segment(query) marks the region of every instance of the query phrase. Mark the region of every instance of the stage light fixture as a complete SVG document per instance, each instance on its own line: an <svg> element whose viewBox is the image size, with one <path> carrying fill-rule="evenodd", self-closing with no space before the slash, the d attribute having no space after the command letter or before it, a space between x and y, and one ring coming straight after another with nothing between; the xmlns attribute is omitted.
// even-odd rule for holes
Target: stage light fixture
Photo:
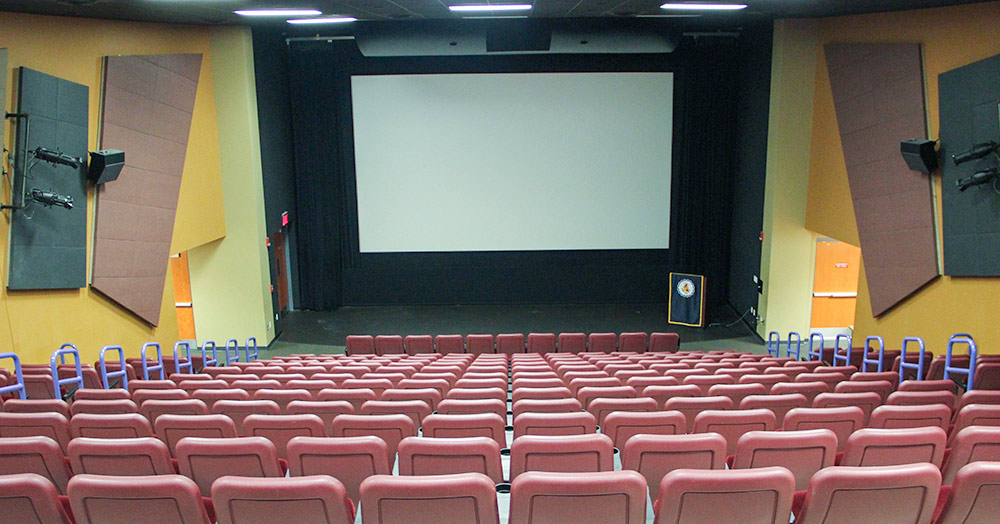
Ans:
<svg viewBox="0 0 1000 524"><path fill-rule="evenodd" d="M317 17L315 18L293 19L287 20L287 23L299 25L310 24L326 24L345 23L357 21L357 18L353 17Z"/></svg>
<svg viewBox="0 0 1000 524"><path fill-rule="evenodd" d="M241 16L256 17L285 17L308 16L317 16L322 14L321 11L313 9L257 9L255 10L236 10L234 13Z"/></svg>
<svg viewBox="0 0 1000 524"><path fill-rule="evenodd" d="M973 173L969 178L956 180L956 185L961 193L963 192L971 187L982 185L996 181L1000 175L1000 170L996 166Z"/></svg>
<svg viewBox="0 0 1000 524"><path fill-rule="evenodd" d="M748 5L744 4L734 4L712 3L667 3L660 5L661 9L672 10L679 10L728 11L745 9Z"/></svg>
<svg viewBox="0 0 1000 524"><path fill-rule="evenodd" d="M530 4L467 4L465 5L453 5L449 6L449 9L454 12L479 12L502 11L515 11L530 10L533 6Z"/></svg>
<svg viewBox="0 0 1000 524"><path fill-rule="evenodd" d="M995 142L991 141L983 143L977 144L970 149L956 154L952 156L953 161L956 166L969 161L982 158L997 150L998 146Z"/></svg>

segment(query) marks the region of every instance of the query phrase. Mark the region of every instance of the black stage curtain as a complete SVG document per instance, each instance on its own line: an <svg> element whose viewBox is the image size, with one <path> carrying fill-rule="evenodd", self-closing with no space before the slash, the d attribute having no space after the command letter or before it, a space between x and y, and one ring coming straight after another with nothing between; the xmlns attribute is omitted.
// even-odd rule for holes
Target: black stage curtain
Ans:
<svg viewBox="0 0 1000 524"><path fill-rule="evenodd" d="M296 164L301 309L330 310L342 305L617 302L665 302L669 295L669 271L705 274L709 318L713 307L725 302L728 276L732 186L739 56L735 46L688 46L668 55L541 55L417 58L367 58L360 55L353 41L291 42L289 49L289 76ZM533 72L537 71L673 71L675 79L671 246L669 250L361 254L358 247L349 88L351 74L379 74L469 72Z"/></svg>

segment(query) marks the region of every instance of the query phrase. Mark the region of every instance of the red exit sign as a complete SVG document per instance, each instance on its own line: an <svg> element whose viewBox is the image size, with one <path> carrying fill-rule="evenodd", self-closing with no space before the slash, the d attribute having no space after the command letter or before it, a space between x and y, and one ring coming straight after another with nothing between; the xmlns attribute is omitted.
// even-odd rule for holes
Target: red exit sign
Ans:
<svg viewBox="0 0 1000 524"><path fill-rule="evenodd" d="M838 263L835 263L835 267L838 268L848 268L848 265L850 265L846 262L842 262Z"/></svg>

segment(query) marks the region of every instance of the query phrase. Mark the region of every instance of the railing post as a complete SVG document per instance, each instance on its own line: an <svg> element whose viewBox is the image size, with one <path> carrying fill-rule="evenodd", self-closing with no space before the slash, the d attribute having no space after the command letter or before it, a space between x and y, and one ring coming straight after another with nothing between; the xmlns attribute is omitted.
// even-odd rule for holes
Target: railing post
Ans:
<svg viewBox="0 0 1000 524"><path fill-rule="evenodd" d="M862 360L861 372L868 372L868 364L877 364L877 372L883 372L883 361L885 345L882 336L870 336L865 339L864 354ZM876 361L869 358L868 356L871 350L871 342L876 340L879 344L878 360Z"/></svg>
<svg viewBox="0 0 1000 524"><path fill-rule="evenodd" d="M149 373L152 371L159 371L162 378L167 378L164 370L164 366L162 356L162 352L160 344L155 342L147 342L142 345L141 350L142 371L143 379L145 380L149 380ZM146 350L151 347L155 347L156 351L156 357L157 365L150 367L147 360Z"/></svg>
<svg viewBox="0 0 1000 524"><path fill-rule="evenodd" d="M809 334L808 359L806 360L812 360L815 356L815 360L822 361L822 354L825 344L825 340L822 333L814 332ZM814 350L814 340L817 336L819 340L818 350Z"/></svg>
<svg viewBox="0 0 1000 524"><path fill-rule="evenodd" d="M184 369L187 369L189 373L194 373L193 366L193 360L191 357L191 352L190 343L186 341L179 341L174 344L173 351L175 369L177 373L182 373ZM184 348L186 355L187 363L182 363L179 351L180 346Z"/></svg>
<svg viewBox="0 0 1000 524"><path fill-rule="evenodd" d="M14 362L14 369L16 384L7 386L0 387L0 395L12 392L18 392L19 397L23 400L27 398L20 359L14 352L7 352L5 353L0 353L0 359L4 359L11 358Z"/></svg>
<svg viewBox="0 0 1000 524"><path fill-rule="evenodd" d="M975 368L977 361L977 347L971 336L967 334L961 333L950 336L948 343L946 357L944 375L944 379L949 379L952 373L963 374L967 376L966 392L973 389ZM953 348L955 344L966 344L968 347L968 351L970 359L968 368L956 367L951 365L952 360Z"/></svg>
<svg viewBox="0 0 1000 524"><path fill-rule="evenodd" d="M907 337L903 339L900 358L899 375L900 384L905 380L905 369L916 369L916 380L923 380L925 357L926 350L924 340L919 337ZM912 342L917 343L919 348L918 364L911 364L906 361L907 351L907 345Z"/></svg>
<svg viewBox="0 0 1000 524"><path fill-rule="evenodd" d="M836 366L841 359L844 366L850 365L850 356L852 348L852 336L841 333L836 336L835 341L835 345L832 360L833 365ZM841 355L840 350L841 340L846 338L847 342L844 355Z"/></svg>
<svg viewBox="0 0 1000 524"><path fill-rule="evenodd" d="M770 354L775 357L780 357L780 334L776 331L771 331L768 336L767 351Z"/></svg>
<svg viewBox="0 0 1000 524"><path fill-rule="evenodd" d="M54 351L50 359L50 368L53 379L54 394L56 399L62 399L61 386L65 384L77 384L77 389L83 388L83 384L82 369L78 350L73 344L65 343L58 350ZM75 362L75 376L60 380L58 370L60 358L64 365L66 355L73 355Z"/></svg>
<svg viewBox="0 0 1000 524"><path fill-rule="evenodd" d="M125 361L123 347L115 345L104 346L100 351L99 363L103 385L105 389L111 389L109 378L121 377L122 381L122 388L127 390L128 375ZM107 372L106 353L110 349L118 352L120 368L119 371L111 372Z"/></svg>
<svg viewBox="0 0 1000 524"><path fill-rule="evenodd" d="M258 359L258 349L257 342L255 337L249 337L246 342L245 348L246 354L246 362L250 362ZM251 354L251 342L253 350Z"/></svg>

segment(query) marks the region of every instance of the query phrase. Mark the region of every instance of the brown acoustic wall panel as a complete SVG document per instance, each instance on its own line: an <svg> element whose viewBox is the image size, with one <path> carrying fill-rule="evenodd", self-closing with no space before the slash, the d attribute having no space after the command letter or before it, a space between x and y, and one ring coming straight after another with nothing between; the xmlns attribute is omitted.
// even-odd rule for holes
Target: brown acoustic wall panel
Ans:
<svg viewBox="0 0 1000 524"><path fill-rule="evenodd" d="M936 277L938 272L930 176L910 170L900 156L900 140L927 137L920 47L916 44L827 44L825 52L870 295L873 314L879 316Z"/></svg>
<svg viewBox="0 0 1000 524"><path fill-rule="evenodd" d="M154 326L158 324L169 260L171 240L202 58L199 54L183 55L124 56L106 57L105 62L101 147L125 151L126 164L118 179L99 187L96 220L92 287Z"/></svg>

